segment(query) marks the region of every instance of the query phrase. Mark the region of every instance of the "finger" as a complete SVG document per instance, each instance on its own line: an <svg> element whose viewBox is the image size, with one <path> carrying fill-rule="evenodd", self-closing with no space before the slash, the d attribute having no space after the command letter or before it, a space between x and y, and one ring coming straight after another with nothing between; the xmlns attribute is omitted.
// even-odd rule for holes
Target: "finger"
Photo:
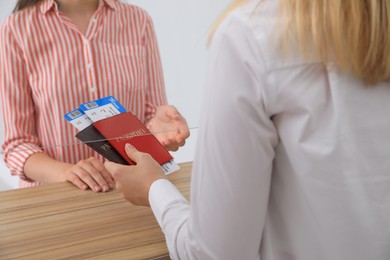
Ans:
<svg viewBox="0 0 390 260"><path fill-rule="evenodd" d="M169 151L176 152L179 148L179 147L175 145L170 145L172 146L168 146L165 148Z"/></svg>
<svg viewBox="0 0 390 260"><path fill-rule="evenodd" d="M176 138L175 143L179 146L183 146L185 144L187 137L184 137L180 135L177 135Z"/></svg>
<svg viewBox="0 0 390 260"><path fill-rule="evenodd" d="M172 145L172 141L167 137L163 137L160 142L161 142L161 143L164 147Z"/></svg>
<svg viewBox="0 0 390 260"><path fill-rule="evenodd" d="M143 153L138 151L135 147L128 143L125 146L126 153L129 158L137 164L143 159L141 158L145 158L148 154Z"/></svg>
<svg viewBox="0 0 390 260"><path fill-rule="evenodd" d="M185 145L186 141L184 140L180 141L182 142L178 142L176 146L179 147L181 147Z"/></svg>
<svg viewBox="0 0 390 260"><path fill-rule="evenodd" d="M181 134L178 129L177 132L171 133L164 135L163 135L162 139L160 136L160 143L162 143L165 147L176 146L183 146L186 138L185 134Z"/></svg>
<svg viewBox="0 0 390 260"><path fill-rule="evenodd" d="M103 163L98 160L94 159L96 160L91 161L92 166L99 171L101 175L108 185L109 189L113 189L114 187L114 183L113 179L109 173L108 172ZM104 188L103 186L103 190L104 192Z"/></svg>
<svg viewBox="0 0 390 260"><path fill-rule="evenodd" d="M98 192L102 189L100 187L94 180L90 175L89 172L80 167L76 167L78 168L72 169L72 172L75 174L90 188L96 192Z"/></svg>
<svg viewBox="0 0 390 260"><path fill-rule="evenodd" d="M180 115L177 110L174 106L169 105L169 107L168 105L165 111L166 116L170 117L171 118L176 119L178 115L179 117Z"/></svg>
<svg viewBox="0 0 390 260"><path fill-rule="evenodd" d="M176 110L176 113L173 114L172 117L174 120L186 125L186 121L182 115Z"/></svg>
<svg viewBox="0 0 390 260"><path fill-rule="evenodd" d="M70 182L77 187L83 190L89 189L88 188L88 187L75 173L71 172L70 171L70 176L67 178L69 182Z"/></svg>
<svg viewBox="0 0 390 260"><path fill-rule="evenodd" d="M180 142L180 137L179 139L178 137L177 142L173 142L169 145L164 147L168 150L171 151L176 151L181 147L185 145L186 141L185 139L181 141Z"/></svg>
<svg viewBox="0 0 390 260"><path fill-rule="evenodd" d="M89 175L94 181L98 185L93 188L94 191L101 191L106 192L110 190L109 185L102 175L101 171L94 167L94 165L92 161L88 162L90 163L86 163L80 166L89 174Z"/></svg>
<svg viewBox="0 0 390 260"><path fill-rule="evenodd" d="M187 139L190 135L190 132L188 127L182 127L178 129L178 137L179 135L182 140L183 140Z"/></svg>

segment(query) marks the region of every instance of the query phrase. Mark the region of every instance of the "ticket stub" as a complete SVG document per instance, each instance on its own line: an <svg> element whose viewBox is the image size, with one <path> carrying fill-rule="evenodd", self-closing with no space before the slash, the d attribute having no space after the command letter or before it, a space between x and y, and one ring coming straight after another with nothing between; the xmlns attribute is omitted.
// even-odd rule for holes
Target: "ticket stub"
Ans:
<svg viewBox="0 0 390 260"><path fill-rule="evenodd" d="M79 131L83 130L87 127L93 123L91 119L80 109L76 109L64 115L65 119L78 129Z"/></svg>
<svg viewBox="0 0 390 260"><path fill-rule="evenodd" d="M174 172L179 170L180 168L180 166L176 164L176 162L172 160L172 161L169 162L164 164L161 166L163 169L165 175L167 175Z"/></svg>
<svg viewBox="0 0 390 260"><path fill-rule="evenodd" d="M85 103L80 106L80 109L94 122L120 114L126 112L126 109L112 96L108 96L94 101Z"/></svg>

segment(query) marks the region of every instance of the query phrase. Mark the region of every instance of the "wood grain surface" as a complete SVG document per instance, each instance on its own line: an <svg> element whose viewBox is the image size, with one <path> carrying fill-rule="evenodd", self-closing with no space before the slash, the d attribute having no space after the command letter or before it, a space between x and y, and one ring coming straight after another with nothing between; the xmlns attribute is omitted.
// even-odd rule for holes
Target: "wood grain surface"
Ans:
<svg viewBox="0 0 390 260"><path fill-rule="evenodd" d="M107 193L96 193L90 190L84 191L80 190L69 183L58 183L45 186L20 189L0 192L0 259L169 259L168 253L163 234L150 208L133 206L122 198L118 191L111 191ZM180 164L181 170L172 174L168 177L184 195L189 200L190 179L192 163Z"/></svg>

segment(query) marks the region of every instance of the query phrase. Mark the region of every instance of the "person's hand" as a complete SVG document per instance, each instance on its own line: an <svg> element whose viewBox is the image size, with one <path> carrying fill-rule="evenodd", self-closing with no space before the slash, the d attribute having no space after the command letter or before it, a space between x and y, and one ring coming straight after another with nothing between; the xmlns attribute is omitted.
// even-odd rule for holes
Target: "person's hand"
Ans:
<svg viewBox="0 0 390 260"><path fill-rule="evenodd" d="M111 176L106 169L103 163L93 157L86 160L81 160L76 164L71 166L65 173L65 179L81 189L85 190L89 188L96 192L106 192L113 188L114 188L114 181Z"/></svg>
<svg viewBox="0 0 390 260"><path fill-rule="evenodd" d="M134 147L127 143L126 148L126 152L129 158L137 164L132 166L127 166L111 162L105 162L105 166L114 179L116 184L116 189L121 192L123 197L131 203L140 206L149 206L149 199L148 199L150 187L155 180L166 178L160 165L148 154L137 151Z"/></svg>
<svg viewBox="0 0 390 260"><path fill-rule="evenodd" d="M188 126L186 121L177 110L175 107L167 105L168 106L163 106L157 107L156 115L146 125L148 128L165 148L170 151L176 151L185 144L185 140L189 137L190 134Z"/></svg>

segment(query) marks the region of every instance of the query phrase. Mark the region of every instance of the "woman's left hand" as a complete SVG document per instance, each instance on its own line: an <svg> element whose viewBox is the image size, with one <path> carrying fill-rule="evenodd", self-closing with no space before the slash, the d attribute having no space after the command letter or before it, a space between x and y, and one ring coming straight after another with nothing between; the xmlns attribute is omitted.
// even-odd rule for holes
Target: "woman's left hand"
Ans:
<svg viewBox="0 0 390 260"><path fill-rule="evenodd" d="M157 111L155 117L150 120L147 124L148 128L165 148L170 151L176 151L185 144L185 141L190 135L188 126L186 121L177 110L175 107L169 105L157 107Z"/></svg>

